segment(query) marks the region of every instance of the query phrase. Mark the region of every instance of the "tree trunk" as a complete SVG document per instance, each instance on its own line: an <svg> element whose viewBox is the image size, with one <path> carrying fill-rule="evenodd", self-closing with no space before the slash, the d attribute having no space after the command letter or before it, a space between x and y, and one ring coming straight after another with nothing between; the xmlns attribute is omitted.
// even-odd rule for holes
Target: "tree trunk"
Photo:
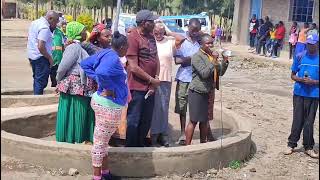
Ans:
<svg viewBox="0 0 320 180"><path fill-rule="evenodd" d="M108 6L109 5L105 4L105 19L109 18L108 17Z"/></svg>
<svg viewBox="0 0 320 180"><path fill-rule="evenodd" d="M114 1L112 0L111 9L111 17L112 21L114 19L113 15L114 17Z"/></svg>
<svg viewBox="0 0 320 180"><path fill-rule="evenodd" d="M96 20L96 7L94 7L94 18L93 18L95 22Z"/></svg>
<svg viewBox="0 0 320 180"><path fill-rule="evenodd" d="M75 21L76 19L76 12L77 6L76 5L72 6L74 7L73 10L73 15Z"/></svg>
<svg viewBox="0 0 320 180"><path fill-rule="evenodd" d="M53 0L50 0L50 10L53 10L54 9L54 5Z"/></svg>
<svg viewBox="0 0 320 180"><path fill-rule="evenodd" d="M101 22L102 22L104 18L103 15L103 8L102 4L100 8L100 12Z"/></svg>
<svg viewBox="0 0 320 180"><path fill-rule="evenodd" d="M36 19L40 18L39 17L39 0L36 0Z"/></svg>
<svg viewBox="0 0 320 180"><path fill-rule="evenodd" d="M141 3L141 1L143 0L137 0L137 2L136 7L137 5L136 9L136 13L141 10L142 1Z"/></svg>

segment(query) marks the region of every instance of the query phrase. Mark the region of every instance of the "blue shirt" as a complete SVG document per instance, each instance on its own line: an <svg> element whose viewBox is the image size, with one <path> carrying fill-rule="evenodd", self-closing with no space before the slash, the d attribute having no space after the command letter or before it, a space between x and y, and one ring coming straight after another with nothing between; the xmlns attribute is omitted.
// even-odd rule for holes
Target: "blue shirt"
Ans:
<svg viewBox="0 0 320 180"><path fill-rule="evenodd" d="M298 55L296 58L295 58L291 68L292 72L295 72L298 77L303 78L306 72L310 78L314 80L319 80L319 55L318 55L311 56L307 54L303 55L300 55L300 59ZM317 85L309 85L299 82L295 82L294 87L294 92L293 90L294 95L296 95L306 97L319 98L319 86Z"/></svg>
<svg viewBox="0 0 320 180"><path fill-rule="evenodd" d="M127 102L128 93L127 78L127 73L122 65L118 55L114 50L110 49L104 49L82 61L80 64L86 75L91 78L96 80L98 87L97 94L99 95L105 90L112 90L115 94L115 98L111 97L104 97L119 105L124 106Z"/></svg>
<svg viewBox="0 0 320 180"><path fill-rule="evenodd" d="M178 49L176 54L183 57L190 57L197 53L198 52L200 48L200 44L197 42L193 43L192 41L187 38L181 45L182 46ZM176 76L176 80L178 80L184 82L191 82L192 78L192 67L190 66L184 67L180 66L177 72Z"/></svg>

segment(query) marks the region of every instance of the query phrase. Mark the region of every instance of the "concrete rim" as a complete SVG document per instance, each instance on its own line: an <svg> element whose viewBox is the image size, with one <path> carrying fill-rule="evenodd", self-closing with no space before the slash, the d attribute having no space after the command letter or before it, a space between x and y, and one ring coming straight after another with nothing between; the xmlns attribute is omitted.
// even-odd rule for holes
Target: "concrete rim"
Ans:
<svg viewBox="0 0 320 180"><path fill-rule="evenodd" d="M160 148L148 147L144 148L132 147L109 147L111 169L115 175L134 177L149 177L159 175L165 175L175 173L195 172L198 170L206 170L212 168L218 168L217 160L221 158L220 165L225 166L232 160L244 160L250 153L251 143L251 127L247 119L241 117L229 109L223 108L223 112L231 116L239 129L233 136L223 138L222 145L220 140L203 144L165 148ZM1 130L1 144L3 145L1 149L2 153L15 157L21 158L27 162L44 165L55 168L62 168L67 169L73 167L79 169L81 173L91 173L91 145L73 144L50 141L17 135ZM2 117L2 122L8 121L19 118L27 118L36 115L45 115L56 111L55 106L44 110L36 111L30 113L20 114ZM42 155L49 159L49 163L36 157L37 155L41 157ZM139 172L130 166L136 167L140 167L145 170ZM190 165L185 164L190 161L192 162ZM203 160L198 162L194 162L196 160ZM25 156L26 153L31 156ZM217 110L221 110L219 106Z"/></svg>

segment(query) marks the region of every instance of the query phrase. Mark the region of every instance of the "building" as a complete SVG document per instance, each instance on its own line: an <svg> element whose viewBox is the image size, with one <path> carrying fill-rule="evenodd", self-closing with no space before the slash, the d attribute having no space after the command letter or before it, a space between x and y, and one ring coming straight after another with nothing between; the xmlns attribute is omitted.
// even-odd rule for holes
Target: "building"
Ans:
<svg viewBox="0 0 320 180"><path fill-rule="evenodd" d="M18 0L1 0L1 17L4 18L16 18L17 14L17 3L16 1Z"/></svg>
<svg viewBox="0 0 320 180"><path fill-rule="evenodd" d="M256 14L258 19L268 16L273 24L283 21L285 25L286 29L286 38L285 42L288 42L288 37L289 31L293 21L298 21L299 26L303 26L303 22L316 23L319 27L319 0L235 0L233 23L232 32L232 43L244 45L248 45L249 41L249 21L253 14Z"/></svg>

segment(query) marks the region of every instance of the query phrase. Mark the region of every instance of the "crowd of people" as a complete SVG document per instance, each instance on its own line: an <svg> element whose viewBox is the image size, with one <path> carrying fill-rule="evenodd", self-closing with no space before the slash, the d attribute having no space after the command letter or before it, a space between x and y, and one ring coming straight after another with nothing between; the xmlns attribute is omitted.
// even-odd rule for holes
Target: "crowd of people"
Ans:
<svg viewBox="0 0 320 180"><path fill-rule="evenodd" d="M111 137L119 127L121 118L125 115L127 120L125 147L142 147L151 146L146 142L146 138L150 133L152 146L170 146L168 129L170 96L173 78L177 83L175 105L175 112L180 115L181 133L178 143L182 145L190 145L192 141L195 127L199 122L200 132L200 143L217 140L213 136L209 121L213 119L213 109L215 89L219 88L219 77L225 73L229 62L227 57L213 50L214 41L211 35L202 33L200 21L195 18L190 20L186 37L169 31L163 23L150 10L140 10L136 16L137 27L126 28L125 36L117 31L112 31L108 25L102 23L96 24L88 37L87 26L75 21L66 23L61 14L49 10L45 16L32 22L29 30L28 43L28 56L33 72L33 87L35 95L41 95L46 87L50 76L52 87L56 87L56 91L59 95L59 101L56 125L56 142L78 143L89 142L93 143L92 153L93 179L111 179L108 163L108 144ZM172 62L180 66L175 77L172 73ZM189 104L190 121L186 127L186 115Z"/></svg>
<svg viewBox="0 0 320 180"><path fill-rule="evenodd" d="M168 129L169 115L169 106L171 94L172 81L176 80L177 84L175 91L175 107L174 112L179 115L181 131L178 141L180 145L191 145L195 127L199 122L200 136L200 142L204 143L217 140L212 133L210 122L213 118L213 112L215 93L215 89L219 89L219 77L224 75L228 67L229 62L228 57L214 50L214 41L220 42L221 31L218 26L214 34L201 33L201 25L199 20L195 18L189 21L186 37L169 31L163 23L150 10L140 10L136 16L137 27L131 27L126 29L124 34L111 30L110 22L105 24L101 23L96 24L88 36L87 26L75 21L67 23L60 14L54 11L48 11L46 16L32 22L29 30L28 43L28 57L32 67L34 83L33 88L35 95L41 95L46 87L50 76L52 87L56 87L56 91L59 95L59 102L56 125L56 142L78 143L89 142L93 143L92 152L93 180L111 179L108 163L108 144L112 136L119 127L122 117L126 118L126 132L125 147L146 147L150 145L145 139L150 134L152 147L170 146ZM290 53L293 60L291 79L295 81L293 101L294 107L293 125L288 141L288 148L284 154L292 154L303 130L303 144L308 155L312 157L318 158L318 154L313 151L314 142L313 137L313 126L319 102L319 61L318 44L319 38L315 23L310 29L307 23L300 31L297 24L293 22L289 37ZM258 54L267 55L268 50L272 56L277 56L279 47L283 44L285 33L284 23L280 21L275 27L268 18L257 20L255 14L250 22L250 47ZM177 73L173 79L172 62L179 66ZM190 119L187 125L187 108Z"/></svg>
<svg viewBox="0 0 320 180"><path fill-rule="evenodd" d="M255 54L262 56L276 58L280 56L280 51L286 43L285 41L286 30L283 21L280 21L276 24L271 23L269 17L267 16L263 19L257 19L255 13L250 20L249 30L250 34L250 46L249 51ZM300 29L297 22L293 22L288 34L289 38L287 42L289 46L289 59L293 59L297 55L306 49L306 42L307 36L314 34L319 35L317 28L317 24L313 23L311 25L308 23L304 23L303 27Z"/></svg>

